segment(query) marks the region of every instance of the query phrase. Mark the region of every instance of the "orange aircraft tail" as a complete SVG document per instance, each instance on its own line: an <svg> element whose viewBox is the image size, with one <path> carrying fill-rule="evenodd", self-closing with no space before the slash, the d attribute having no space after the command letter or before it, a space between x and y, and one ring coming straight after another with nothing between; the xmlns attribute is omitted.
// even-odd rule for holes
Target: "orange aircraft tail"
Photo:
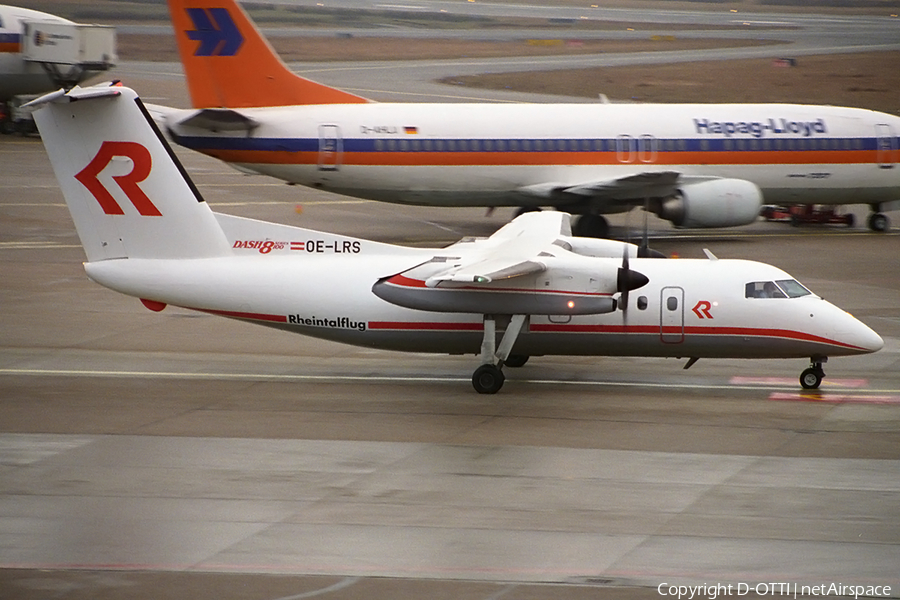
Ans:
<svg viewBox="0 0 900 600"><path fill-rule="evenodd" d="M289 70L244 12L234 0L167 0L193 107L198 108L241 108L296 105L361 103L368 102L365 98L305 79Z"/></svg>

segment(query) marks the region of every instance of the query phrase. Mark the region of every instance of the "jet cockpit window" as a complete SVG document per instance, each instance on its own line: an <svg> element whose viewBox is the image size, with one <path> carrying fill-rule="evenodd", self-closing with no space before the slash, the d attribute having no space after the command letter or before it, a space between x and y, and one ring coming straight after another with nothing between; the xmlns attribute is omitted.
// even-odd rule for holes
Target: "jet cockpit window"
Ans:
<svg viewBox="0 0 900 600"><path fill-rule="evenodd" d="M794 280L778 280L780 281L752 282L745 285L745 298L794 298L812 294L806 288Z"/></svg>

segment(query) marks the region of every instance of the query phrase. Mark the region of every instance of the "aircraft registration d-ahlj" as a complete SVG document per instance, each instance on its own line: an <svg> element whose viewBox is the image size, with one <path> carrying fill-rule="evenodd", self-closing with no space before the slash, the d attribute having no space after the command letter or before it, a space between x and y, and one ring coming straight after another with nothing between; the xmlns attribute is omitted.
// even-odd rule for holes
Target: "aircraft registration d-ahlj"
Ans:
<svg viewBox="0 0 900 600"><path fill-rule="evenodd" d="M569 355L687 357L689 366L701 358L810 358L799 380L806 389L820 386L827 357L873 353L884 345L877 333L844 311L817 296L785 272L770 265L742 260L641 258L635 244L572 236L568 214L554 211L525 213L486 238L462 240L442 249L410 248L214 213L201 196L136 93L128 88L106 85L55 92L35 101L37 124L87 256L86 273L94 282L139 299L153 311L173 305L311 336L366 347L404 351L479 355L480 364L471 378L478 393L496 393L504 383L503 366L520 366L532 355Z"/></svg>
<svg viewBox="0 0 900 600"><path fill-rule="evenodd" d="M575 224L576 234L606 237L606 214L643 206L680 227L725 227L752 223L758 216L762 204L869 204L872 209L868 224L875 231L887 231L890 222L883 213L900 199L900 117L862 109L792 104L587 104L379 103L299 77L287 68L234 0L167 0L194 110L151 107L176 143L225 161L239 169L346 195L397 203L442 206L486 206L551 207L582 215Z"/></svg>

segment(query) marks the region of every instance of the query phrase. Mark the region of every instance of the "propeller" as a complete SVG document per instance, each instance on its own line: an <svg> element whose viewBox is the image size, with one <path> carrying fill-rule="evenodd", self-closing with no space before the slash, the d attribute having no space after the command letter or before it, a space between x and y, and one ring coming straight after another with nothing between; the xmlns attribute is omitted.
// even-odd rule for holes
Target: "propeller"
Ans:
<svg viewBox="0 0 900 600"><path fill-rule="evenodd" d="M623 247L623 255L622 266L618 268L617 275L617 289L621 295L621 307L623 311L627 311L629 294L631 290L637 289L649 283L649 278L645 275L630 268L628 251L628 247Z"/></svg>

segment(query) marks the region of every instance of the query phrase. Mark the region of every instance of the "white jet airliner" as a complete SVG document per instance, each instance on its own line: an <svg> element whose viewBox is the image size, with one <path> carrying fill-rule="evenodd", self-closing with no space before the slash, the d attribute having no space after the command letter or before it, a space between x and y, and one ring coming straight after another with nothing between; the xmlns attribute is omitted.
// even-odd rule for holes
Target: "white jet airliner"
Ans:
<svg viewBox="0 0 900 600"><path fill-rule="evenodd" d="M96 283L138 298L153 311L170 304L307 335L367 347L406 351L479 355L481 364L471 378L478 393L495 393L504 384L503 365L520 366L531 355L581 355L686 357L690 366L700 358L811 358L800 379L803 388L819 387L826 357L875 352L884 341L863 323L814 294L781 269L752 261L639 258L636 245L572 236L568 214L552 211L523 214L486 239L466 239L443 249L408 248L211 212L134 91L120 86L97 86L56 92L36 101L36 121L87 256L86 273Z"/></svg>
<svg viewBox="0 0 900 600"><path fill-rule="evenodd" d="M882 232L890 226L883 211L900 198L899 117L867 110L826 106L770 104L595 104L379 103L304 79L289 71L234 0L169 0L169 7L193 105L192 111L151 107L176 143L233 164L236 168L342 194L397 203L442 206L518 206L524 209L549 206L584 215L575 225L576 233L604 238L608 228L603 213L625 212L637 204L682 227L726 227L754 222L762 204L870 204L869 228Z"/></svg>

